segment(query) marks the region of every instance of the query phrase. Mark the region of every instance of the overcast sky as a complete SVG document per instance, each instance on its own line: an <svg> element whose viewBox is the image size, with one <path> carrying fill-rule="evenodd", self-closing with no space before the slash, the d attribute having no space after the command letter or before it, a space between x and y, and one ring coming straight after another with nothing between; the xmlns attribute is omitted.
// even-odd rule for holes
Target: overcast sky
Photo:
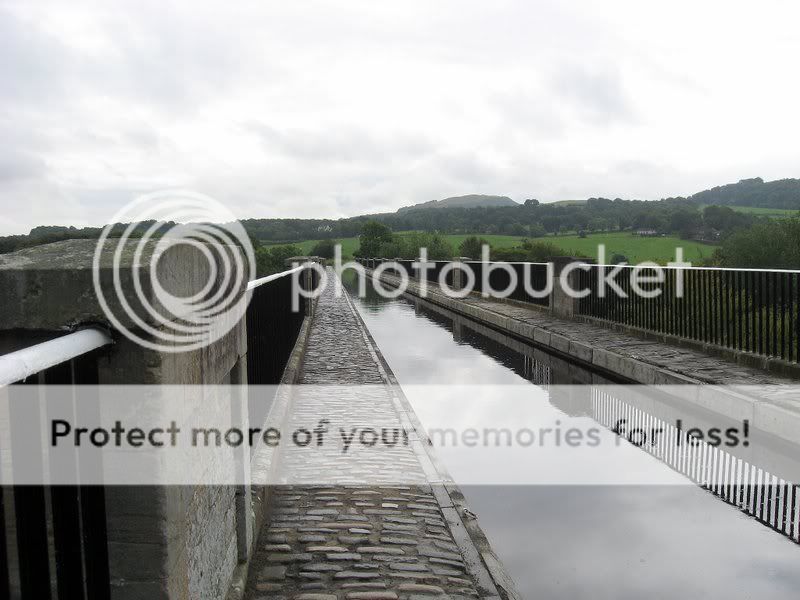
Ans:
<svg viewBox="0 0 800 600"><path fill-rule="evenodd" d="M758 175L768 179L800 176L800 28L800 4L795 0L722 0L488 1L240 2L49 2L0 0L0 234L21 233L38 224L100 225L136 194L167 188L186 188L217 197L241 217L335 217L390 210L431 199L470 193L488 193L547 201L595 196L654 198L687 194L718 184Z"/></svg>

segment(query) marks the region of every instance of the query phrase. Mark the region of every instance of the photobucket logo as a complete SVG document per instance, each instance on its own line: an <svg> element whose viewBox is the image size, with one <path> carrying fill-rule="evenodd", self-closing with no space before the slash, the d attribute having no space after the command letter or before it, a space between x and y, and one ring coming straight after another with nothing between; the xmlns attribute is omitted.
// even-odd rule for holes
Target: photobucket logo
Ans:
<svg viewBox="0 0 800 600"><path fill-rule="evenodd" d="M227 334L244 316L248 300L244 291L249 275L255 272L254 252L246 231L227 207L210 197L197 193L179 190L157 192L141 196L121 209L103 230L96 246L93 261L94 290L106 318L125 337L144 347L161 352L173 353L190 351L205 347Z"/></svg>
<svg viewBox="0 0 800 600"><path fill-rule="evenodd" d="M370 258L343 264L340 245L335 246L334 267L336 274L337 294L341 292L340 278L346 271L356 271L359 297L366 297L367 268L371 270L373 290L384 298L391 299L406 293L413 278L416 294L426 298L432 283L438 292L452 298L464 298L476 292L486 298L514 298L524 294L526 300L546 304L556 289L563 296L580 299L591 295L601 299L612 296L624 299L633 296L648 299L657 297L665 292L665 282L670 279L669 291L679 298L684 297L684 270L692 267L691 263L683 261L683 248L676 248L676 260L664 266L653 262L643 262L636 265L621 264L605 265L606 249L602 243L598 247L598 262L576 259L558 263L552 261L545 263L490 261L490 246L483 245L480 260L429 261L427 248L419 248L419 258L411 260ZM668 272L674 273L674 277L667 277Z"/></svg>

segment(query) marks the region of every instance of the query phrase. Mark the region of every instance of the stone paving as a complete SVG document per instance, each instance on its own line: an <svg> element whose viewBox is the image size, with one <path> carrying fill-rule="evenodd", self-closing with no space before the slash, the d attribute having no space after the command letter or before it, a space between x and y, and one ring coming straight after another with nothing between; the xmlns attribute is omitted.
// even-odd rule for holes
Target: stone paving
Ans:
<svg viewBox="0 0 800 600"><path fill-rule="evenodd" d="M798 381L763 370L738 364L694 349L670 345L661 342L648 340L593 324L557 318L544 311L532 309L484 298L470 297L462 301L538 327L570 339L575 339L594 348L606 350L683 375L704 384L723 385L739 389L747 395L753 395L754 386L758 388L758 398L793 412L800 412L796 391Z"/></svg>
<svg viewBox="0 0 800 600"><path fill-rule="evenodd" d="M702 382L728 385L743 384L749 385L787 383L786 379L762 370L740 365L693 349L668 345L660 342L643 339L632 335L614 331L603 326L557 318L544 311L526 308L489 299L469 297L464 302L540 327L571 339L578 339L593 347L607 350L677 372Z"/></svg>
<svg viewBox="0 0 800 600"><path fill-rule="evenodd" d="M499 598L497 590L472 559L479 554L467 535L454 536L452 526L454 509L442 485L435 487L438 475L420 443L399 399L392 378L347 296L336 298L331 285L319 300L301 375L302 384L378 384L340 393L325 393L322 388L309 388L312 392L295 395L289 417L290 425L316 423L321 416L329 420L332 431L337 425L403 428L411 437L410 443L379 452L349 453L345 460L338 445L332 444L312 452L286 449L279 460L282 472L307 479L308 485L279 485L274 488L270 514L260 535L245 595L247 599L280 598L307 600L391 600L426 598ZM420 481L418 485L398 485L411 479Z"/></svg>

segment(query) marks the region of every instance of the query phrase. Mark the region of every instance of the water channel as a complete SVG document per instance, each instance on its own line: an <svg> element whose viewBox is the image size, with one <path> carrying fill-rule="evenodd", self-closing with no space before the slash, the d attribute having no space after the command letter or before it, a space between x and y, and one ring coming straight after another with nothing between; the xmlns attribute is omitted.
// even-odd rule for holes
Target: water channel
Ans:
<svg viewBox="0 0 800 600"><path fill-rule="evenodd" d="M453 476L461 485L472 510L523 597L574 600L661 598L796 599L800 588L800 544L697 485L660 459L630 445L622 462L588 466L590 470L624 468L620 463L643 461L665 479L658 485L568 485L475 485L475 465L444 453L440 458ZM602 378L557 360L534 360L519 342L506 343L480 326L422 301L401 298L389 301L371 294L363 299L353 298L364 321L426 428L437 418L423 396L414 393L417 385L529 385L535 410L554 420L570 416L570 403L547 392L551 383L602 383ZM479 414L486 409L481 394L459 398L458 413ZM594 424L608 426L598 416L594 415Z"/></svg>

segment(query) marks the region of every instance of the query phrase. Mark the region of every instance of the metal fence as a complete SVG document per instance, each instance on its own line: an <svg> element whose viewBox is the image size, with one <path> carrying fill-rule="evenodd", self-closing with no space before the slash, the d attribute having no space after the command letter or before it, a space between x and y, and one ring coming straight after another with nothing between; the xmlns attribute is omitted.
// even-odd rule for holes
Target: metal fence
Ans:
<svg viewBox="0 0 800 600"><path fill-rule="evenodd" d="M248 293L252 295L246 313L247 337L247 371L248 383L254 385L274 385L280 383L287 363L296 343L304 319L309 310L309 298L301 297L298 311L293 311L293 282L298 281L303 290L309 291L315 289L319 282L319 275L314 269L306 266L300 266L281 273L253 281L248 286Z"/></svg>
<svg viewBox="0 0 800 600"><path fill-rule="evenodd" d="M633 292L630 275L634 267L624 266L612 275L614 267L591 265L579 272L579 289L588 289L590 294L578 302L578 314L627 325L648 331L680 337L723 347L800 363L800 326L798 294L800 287L800 271L698 268L681 269L661 268L664 278L663 283L649 282L640 286L647 290L662 289L658 297L646 298ZM604 297L600 293L600 279L607 276L614 281L623 293L607 287ZM679 294L679 277L683 277L683 294ZM652 269L642 269L642 275L653 275Z"/></svg>
<svg viewBox="0 0 800 600"><path fill-rule="evenodd" d="M547 283L547 264L541 263L504 263L516 273L516 284L507 298L518 301L544 306L550 306L550 295L539 297L534 296L527 291L525 283L527 279L529 284L527 288L537 291L545 290ZM486 263L475 261L463 262L465 268L471 270L475 278L475 291L482 293L494 290L506 290L511 284L511 276L506 270L497 268L490 270L488 278L488 288L484 290L483 279L484 270L492 263Z"/></svg>
<svg viewBox="0 0 800 600"><path fill-rule="evenodd" d="M3 525L0 535L0 597L10 598L13 591L25 599L48 599L52 597L75 599L104 599L110 597L110 587L104 487L100 486L29 486L5 486L0 493L0 521ZM6 391L12 400L9 404L11 421L40 422L42 403L13 401L14 388L21 385L44 385L41 393L46 401L47 385L94 385L98 383L97 360L98 349L112 342L105 332L87 329L0 357L0 383L11 384ZM12 455L25 455L27 468L43 468L49 458L49 469L68 470L76 474L102 468L101 464L78 463L76 454L60 453L56 456L44 456L38 432L16 430L10 426L10 446ZM83 418L94 420L99 406L72 402L71 409ZM9 550L15 552L15 561L10 561Z"/></svg>
<svg viewBox="0 0 800 600"><path fill-rule="evenodd" d="M23 599L69 598L93 600L110 598L110 576L104 486L31 486L0 487L0 599L19 595ZM8 385L10 421L38 422L47 417L48 385L73 385L92 386L98 383L97 357L103 347L112 341L107 333L94 329L87 329L0 356L0 387ZM279 384L309 307L310 299L300 298L298 311L293 310L293 274L297 273L302 289L311 290L319 283L315 270L303 266L279 274L251 282L247 293L252 295L246 314L248 346L248 381L254 384ZM42 439L28 431L16 431L11 427L10 444L12 455L26 455L26 468L70 470L76 474L102 468L101 464L86 464L86 457L78 464L77 456L66 453L44 456ZM14 388L27 385L42 385L42 403L13 402ZM99 405L73 401L72 409L81 421L95 422L99 414Z"/></svg>
<svg viewBox="0 0 800 600"><path fill-rule="evenodd" d="M572 287L583 294L575 303L575 314L635 328L644 331L673 336L724 348L800 363L800 271L752 269L700 268L646 267L586 264L575 272L578 282ZM543 290L548 282L547 263L505 263L515 271L518 283L507 297L513 300L544 306L550 306L552 294L539 298L532 296L523 285L526 276L533 290ZM474 291L481 293L506 289L511 282L505 270L493 269L488 278L490 290L484 290L483 275L490 262L467 261L460 264L463 269L471 271L475 278ZM650 298L636 292L632 280L634 269L639 269L639 288L648 293L661 291ZM428 274L428 280L435 281L447 261L437 261ZM360 259L361 264L373 269L389 259ZM412 261L397 261L413 275ZM646 277L655 277L658 272L664 277L661 281L642 281Z"/></svg>

